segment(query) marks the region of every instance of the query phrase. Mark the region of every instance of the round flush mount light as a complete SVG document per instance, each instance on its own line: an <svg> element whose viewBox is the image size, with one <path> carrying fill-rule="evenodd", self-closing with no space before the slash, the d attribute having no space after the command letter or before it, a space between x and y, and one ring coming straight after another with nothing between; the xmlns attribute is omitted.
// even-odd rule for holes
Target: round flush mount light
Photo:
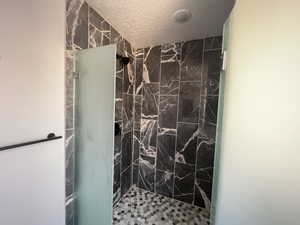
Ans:
<svg viewBox="0 0 300 225"><path fill-rule="evenodd" d="M175 21L175 22L179 23L183 23L189 21L191 19L192 15L191 11L187 9L178 9L180 10L175 11L173 15L173 17Z"/></svg>

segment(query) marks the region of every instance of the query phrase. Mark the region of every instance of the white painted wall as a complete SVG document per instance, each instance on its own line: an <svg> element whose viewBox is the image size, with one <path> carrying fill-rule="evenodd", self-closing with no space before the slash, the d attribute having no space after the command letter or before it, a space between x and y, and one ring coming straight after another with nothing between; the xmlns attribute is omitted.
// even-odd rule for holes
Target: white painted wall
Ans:
<svg viewBox="0 0 300 225"><path fill-rule="evenodd" d="M216 225L300 225L300 219L300 81L300 0L239 0L230 18L230 27L228 67L226 82L222 147L216 216Z"/></svg>
<svg viewBox="0 0 300 225"><path fill-rule="evenodd" d="M51 130L58 135L63 135L64 121L64 1L56 0L30 0L24 1L11 0L1 1L0 12L0 105L0 146L45 137ZM0 225L64 225L64 150L63 139L51 142L4 152L0 152Z"/></svg>

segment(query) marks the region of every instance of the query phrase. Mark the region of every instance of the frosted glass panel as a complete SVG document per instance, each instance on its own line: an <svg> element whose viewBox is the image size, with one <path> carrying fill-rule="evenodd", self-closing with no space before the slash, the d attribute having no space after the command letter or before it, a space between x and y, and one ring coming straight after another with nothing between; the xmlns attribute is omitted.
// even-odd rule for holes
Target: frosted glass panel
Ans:
<svg viewBox="0 0 300 225"><path fill-rule="evenodd" d="M114 85L116 53L116 49L115 45L79 51L76 56L76 70L79 74L79 79L77 79L76 92L77 107L76 118L76 213L75 217L76 225L108 225L112 223L113 198L113 149L114 103Z"/></svg>
<svg viewBox="0 0 300 225"><path fill-rule="evenodd" d="M213 178L213 187L211 215L212 224L215 224L216 207L217 195L217 191L219 179L219 172L221 153L222 130L223 117L224 99L225 82L226 74L225 68L223 68L220 74L219 89L219 101L217 121L216 143L215 148L215 160L214 164L215 166ZM224 57L226 57L226 53L228 44L229 26L229 21L226 21L226 22L223 27L223 39L222 44L223 64L224 62ZM226 64L226 60L225 58L225 62Z"/></svg>

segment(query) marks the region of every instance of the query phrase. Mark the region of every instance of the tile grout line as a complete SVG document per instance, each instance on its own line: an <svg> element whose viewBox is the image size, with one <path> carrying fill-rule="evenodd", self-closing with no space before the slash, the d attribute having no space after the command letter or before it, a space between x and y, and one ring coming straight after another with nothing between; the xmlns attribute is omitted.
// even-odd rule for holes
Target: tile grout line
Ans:
<svg viewBox="0 0 300 225"><path fill-rule="evenodd" d="M205 40L207 39L203 39L203 44L201 64L201 83L200 88L201 86L200 93L199 111L198 116L199 116L198 121L198 131L200 128L200 122L202 117L201 113L202 101L202 89L204 88L203 79L204 74L203 67L204 69L204 64ZM195 166L194 171L194 184L193 201L194 206L195 204L196 193L197 175L197 170L198 150L198 141L199 137L197 137L196 146Z"/></svg>
<svg viewBox="0 0 300 225"><path fill-rule="evenodd" d="M182 51L184 44L184 42L180 42L180 53L179 72L179 85L178 89L177 104L177 108L176 125L176 130L175 147L174 157L173 172L174 173L173 180L173 189L172 198L175 198L175 190L176 172L176 155L177 151L178 133L178 127L179 121L178 123L179 117L180 94L181 86L181 79L182 71L183 57Z"/></svg>
<svg viewBox="0 0 300 225"><path fill-rule="evenodd" d="M157 171L157 167L158 149L158 142L159 124L159 118L160 112L159 114L160 104L160 93L161 75L161 70L162 52L161 54L162 45L160 45L160 54L159 61L160 59L159 70L159 75L158 90L158 94L157 111L157 121L156 138L156 153L154 169L154 184L153 182L154 187L153 189L155 194L156 192L156 187Z"/></svg>

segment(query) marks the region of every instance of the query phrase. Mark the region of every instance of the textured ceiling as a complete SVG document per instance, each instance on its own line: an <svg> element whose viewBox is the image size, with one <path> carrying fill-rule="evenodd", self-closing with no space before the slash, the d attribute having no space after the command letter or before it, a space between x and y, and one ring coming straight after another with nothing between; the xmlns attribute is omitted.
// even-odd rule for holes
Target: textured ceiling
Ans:
<svg viewBox="0 0 300 225"><path fill-rule="evenodd" d="M87 0L91 5L108 21L127 39L137 48L166 43L174 41L185 41L223 34L222 33L222 27L234 4L234 0ZM191 10L192 14L191 20L185 23L175 23L172 16L175 11L182 8L186 8Z"/></svg>

